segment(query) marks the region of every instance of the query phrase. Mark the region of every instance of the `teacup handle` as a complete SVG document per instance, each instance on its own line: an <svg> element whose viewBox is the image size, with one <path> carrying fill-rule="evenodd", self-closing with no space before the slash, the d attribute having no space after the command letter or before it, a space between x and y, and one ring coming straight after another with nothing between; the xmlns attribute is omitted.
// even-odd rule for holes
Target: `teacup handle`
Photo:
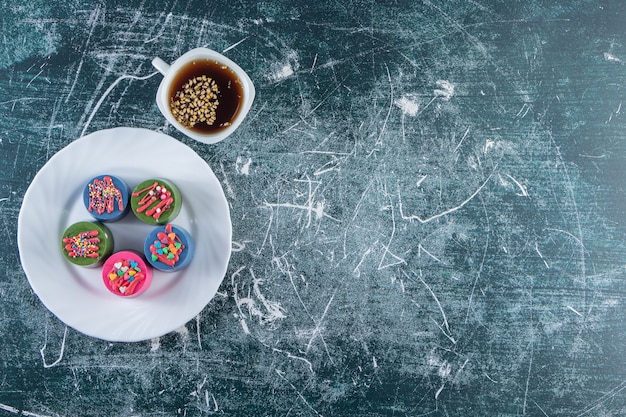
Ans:
<svg viewBox="0 0 626 417"><path fill-rule="evenodd" d="M167 74L170 68L170 65L158 57L155 57L152 61L152 65L163 75Z"/></svg>

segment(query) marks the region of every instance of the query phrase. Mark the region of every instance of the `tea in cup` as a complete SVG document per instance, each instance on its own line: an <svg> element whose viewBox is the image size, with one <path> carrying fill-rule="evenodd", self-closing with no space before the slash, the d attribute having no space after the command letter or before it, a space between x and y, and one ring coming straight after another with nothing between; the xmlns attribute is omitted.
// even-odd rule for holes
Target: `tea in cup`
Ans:
<svg viewBox="0 0 626 417"><path fill-rule="evenodd" d="M152 64L164 77L157 92L156 100L159 110L173 126L186 135L201 142L211 144L223 140L237 129L249 111L255 96L255 88L249 76L234 62L216 51L205 48L196 48L184 54L170 65L158 57L153 59Z"/></svg>

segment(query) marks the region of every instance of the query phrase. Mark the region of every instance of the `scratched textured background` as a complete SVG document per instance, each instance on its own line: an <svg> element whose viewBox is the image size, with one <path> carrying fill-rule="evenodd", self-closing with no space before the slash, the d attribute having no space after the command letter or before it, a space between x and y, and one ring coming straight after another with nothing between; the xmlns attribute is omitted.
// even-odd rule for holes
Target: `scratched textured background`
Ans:
<svg viewBox="0 0 626 417"><path fill-rule="evenodd" d="M1 1L0 23L0 232L0 415L49 416L156 416L161 415L344 416L609 416L626 415L626 209L626 106L626 11L622 1L464 0L374 1L144 1L132 6L122 1ZM116 126L143 127L168 133L193 147L215 170L231 206L234 255L218 294L196 319L160 339L131 344L100 342L67 327L43 307L25 279L16 247L17 218L24 193L35 174L53 154L85 133ZM197 45L223 51L252 75L258 95L246 123L229 140L213 146L188 141L166 123L152 99L161 78L149 64L154 55L170 61Z"/></svg>

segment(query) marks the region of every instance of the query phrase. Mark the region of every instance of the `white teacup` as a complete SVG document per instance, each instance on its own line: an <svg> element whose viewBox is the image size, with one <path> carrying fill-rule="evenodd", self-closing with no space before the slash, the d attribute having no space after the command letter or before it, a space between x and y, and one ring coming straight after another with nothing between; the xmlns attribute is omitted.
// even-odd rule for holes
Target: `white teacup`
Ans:
<svg viewBox="0 0 626 417"><path fill-rule="evenodd" d="M205 48L197 48L189 51L177 59L170 65L157 57L152 60L152 64L164 77L157 91L156 100L158 108L171 124L184 134L203 143L212 144L223 140L237 129L251 108L255 95L255 88L249 76L234 62L216 51ZM229 68L231 73L237 78L243 95L239 100L239 105L238 109L225 127L218 128L213 131L202 132L197 129L191 128L178 121L174 114L170 103L172 93L173 83L180 80L179 74L193 63L208 60L213 61Z"/></svg>

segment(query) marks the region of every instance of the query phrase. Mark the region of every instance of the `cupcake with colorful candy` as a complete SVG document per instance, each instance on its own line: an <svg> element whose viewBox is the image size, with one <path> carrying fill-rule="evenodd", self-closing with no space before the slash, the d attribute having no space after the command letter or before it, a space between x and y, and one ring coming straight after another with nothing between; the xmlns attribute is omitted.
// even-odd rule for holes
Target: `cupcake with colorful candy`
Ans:
<svg viewBox="0 0 626 417"><path fill-rule="evenodd" d="M145 292L150 286L152 282L152 268L144 262L142 255L133 251L119 251L110 256L103 265L102 274L103 281L107 289L112 293L121 297L135 297Z"/></svg>
<svg viewBox="0 0 626 417"><path fill-rule="evenodd" d="M130 198L130 191L125 182L118 177L106 174L92 178L85 187L83 193L83 198L84 204L89 213L97 220L105 222L119 220L127 214L130 208L129 202Z"/></svg>
<svg viewBox="0 0 626 417"><path fill-rule="evenodd" d="M73 264L87 267L100 265L112 252L114 243L113 236L108 228L99 222L90 222L84 221L75 223L70 226L66 229L61 237L61 246L64 258Z"/></svg>
<svg viewBox="0 0 626 417"><path fill-rule="evenodd" d="M133 212L139 220L152 225L159 224L165 224L171 221L179 214L182 204L182 197L178 188L170 181L163 179L149 179L142 182L135 187L131 195L131 207Z"/></svg>
<svg viewBox="0 0 626 417"><path fill-rule="evenodd" d="M147 260L155 269L166 272L171 272L180 270L188 266L192 259L195 250L195 246L190 234L185 229L168 223L167 225L156 227L147 237L144 244L144 254Z"/></svg>

